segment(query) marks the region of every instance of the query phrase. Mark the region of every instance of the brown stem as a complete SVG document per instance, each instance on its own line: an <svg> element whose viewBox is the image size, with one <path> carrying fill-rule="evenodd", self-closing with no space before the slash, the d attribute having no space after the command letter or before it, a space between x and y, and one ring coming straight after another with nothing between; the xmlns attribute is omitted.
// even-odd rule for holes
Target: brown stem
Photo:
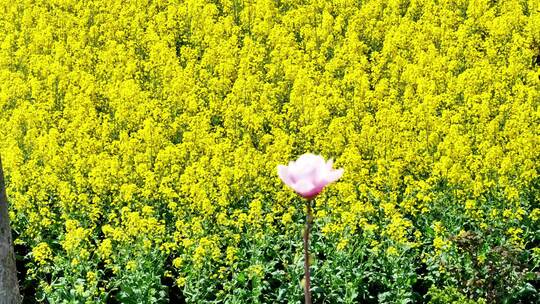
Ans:
<svg viewBox="0 0 540 304"><path fill-rule="evenodd" d="M304 259L305 259L304 263L305 275L304 279L305 283L304 288L305 300L305 304L312 304L311 297L310 267L309 250L309 235L312 227L313 217L311 207L311 200L307 200L306 204L307 208L306 225L304 232Z"/></svg>

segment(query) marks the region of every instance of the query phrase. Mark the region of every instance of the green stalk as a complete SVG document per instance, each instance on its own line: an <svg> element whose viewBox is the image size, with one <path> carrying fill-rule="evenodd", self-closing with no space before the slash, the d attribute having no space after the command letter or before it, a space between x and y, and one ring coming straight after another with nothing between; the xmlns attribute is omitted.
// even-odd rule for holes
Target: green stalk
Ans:
<svg viewBox="0 0 540 304"><path fill-rule="evenodd" d="M311 201L309 198L306 202L307 210L306 222L306 226L304 232L304 260L305 258L304 265L305 273L304 282L304 286L305 304L312 304L311 297L310 267L309 250L309 237L313 221L313 218L311 206Z"/></svg>

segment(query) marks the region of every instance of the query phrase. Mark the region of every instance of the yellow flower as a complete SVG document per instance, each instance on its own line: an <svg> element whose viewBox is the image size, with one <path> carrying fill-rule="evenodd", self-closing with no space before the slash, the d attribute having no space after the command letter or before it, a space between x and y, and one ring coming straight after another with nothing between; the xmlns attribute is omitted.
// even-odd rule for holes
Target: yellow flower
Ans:
<svg viewBox="0 0 540 304"><path fill-rule="evenodd" d="M135 270L137 267L137 263L135 261L131 260L126 263L126 270L131 271Z"/></svg>
<svg viewBox="0 0 540 304"><path fill-rule="evenodd" d="M226 250L226 262L228 265L232 265L237 259L236 253L237 255L238 250L236 247L228 246Z"/></svg>
<svg viewBox="0 0 540 304"><path fill-rule="evenodd" d="M350 242L346 239L341 239L338 243L336 247L338 251L339 250L343 250L348 244Z"/></svg>
<svg viewBox="0 0 540 304"><path fill-rule="evenodd" d="M180 268L182 266L183 260L182 258L178 257L174 259L172 263L175 268Z"/></svg>
<svg viewBox="0 0 540 304"><path fill-rule="evenodd" d="M105 259L109 257L112 253L112 243L110 239L104 239L100 244L98 247L98 252L103 259Z"/></svg>
<svg viewBox="0 0 540 304"><path fill-rule="evenodd" d="M388 247L386 251L387 255L391 256L395 256L399 255L399 252L395 247L391 246L389 247Z"/></svg>
<svg viewBox="0 0 540 304"><path fill-rule="evenodd" d="M97 274L95 272L91 271L89 271L86 276L87 282L91 285L95 284L97 280Z"/></svg>
<svg viewBox="0 0 540 304"><path fill-rule="evenodd" d="M36 262L41 265L48 263L48 261L52 259L52 251L48 245L47 243L42 242L32 249L32 254Z"/></svg>
<svg viewBox="0 0 540 304"><path fill-rule="evenodd" d="M446 248L446 247L448 243L445 241L439 236L438 236L434 238L433 243L434 248L439 252Z"/></svg>
<svg viewBox="0 0 540 304"><path fill-rule="evenodd" d="M331 156L350 176L320 193L314 208L315 220L325 240L344 250L353 244L354 236L379 240L368 246L374 255L391 244L397 250L423 244L409 252L425 252L430 258L449 248L455 218L487 231L491 227L504 230L509 243L527 252L540 212L526 198L538 196L538 66L530 60L539 54L535 44L540 38L537 0L509 1L412 1L404 14L403 1L306 1L295 0L275 1L158 1L141 10L134 1L108 0L106 13L100 1L21 1L2 10L0 40L0 148L10 203L9 217L19 245L31 248L33 262L27 265L29 275L40 281L52 259L73 261L73 268L84 272L96 251L99 264L118 273L127 259L137 260L148 253L183 259L181 268L209 266L207 280L223 275L219 269L240 267L241 251L294 237L300 242L295 216L300 213L292 192L282 191L274 168L285 159L293 159L305 151ZM434 223L424 231L416 230L442 211L449 220ZM218 302L231 291L213 294ZM478 34L478 29L489 34L487 38ZM44 284L37 293L51 289ZM420 16L421 26L412 21Z"/></svg>
<svg viewBox="0 0 540 304"><path fill-rule="evenodd" d="M540 209L538 208L534 208L530 214L529 216L532 221L537 221L540 217Z"/></svg>
<svg viewBox="0 0 540 304"><path fill-rule="evenodd" d="M248 267L247 271L248 275L250 278L257 277L262 277L264 273L264 269L262 265L256 264L258 265L252 265Z"/></svg>
<svg viewBox="0 0 540 304"><path fill-rule="evenodd" d="M184 277L178 277L176 280L176 282L177 286L181 287L185 286L185 285L187 281L188 280Z"/></svg>

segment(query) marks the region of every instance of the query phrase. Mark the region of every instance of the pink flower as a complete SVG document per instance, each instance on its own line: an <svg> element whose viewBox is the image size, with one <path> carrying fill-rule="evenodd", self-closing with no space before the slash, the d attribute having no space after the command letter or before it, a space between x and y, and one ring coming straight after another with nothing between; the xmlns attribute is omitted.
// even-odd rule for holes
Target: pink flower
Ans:
<svg viewBox="0 0 540 304"><path fill-rule="evenodd" d="M288 166L278 165L278 174L282 181L300 195L305 198L310 199L319 194L327 184L331 183L339 179L344 172L344 169L340 169L336 170L332 169L333 161L329 160L327 163L322 156L308 153L299 157L299 158L296 162L291 161Z"/></svg>

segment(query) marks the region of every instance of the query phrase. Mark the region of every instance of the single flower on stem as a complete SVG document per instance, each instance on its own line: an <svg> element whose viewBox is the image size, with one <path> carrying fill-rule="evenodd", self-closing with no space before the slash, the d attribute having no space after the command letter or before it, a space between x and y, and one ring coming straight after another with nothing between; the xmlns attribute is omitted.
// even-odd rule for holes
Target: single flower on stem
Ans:
<svg viewBox="0 0 540 304"><path fill-rule="evenodd" d="M306 209L307 213L306 220L306 227L304 231L304 270L305 268L304 286L305 304L311 304L311 297L309 259L309 235L313 220L311 201L315 197L322 191L325 186L339 179L344 174L344 169L332 170L333 162L331 159L327 163L322 156L308 153L299 157L297 161L291 161L288 166L280 165L277 168L279 177L285 184L291 188L298 194L306 199Z"/></svg>
<svg viewBox="0 0 540 304"><path fill-rule="evenodd" d="M326 185L338 180L344 172L343 168L336 170L332 169L333 161L330 159L327 163L322 156L308 153L299 157L297 161L291 161L288 166L278 165L278 174L283 182L301 196L307 199L312 199L321 192Z"/></svg>

